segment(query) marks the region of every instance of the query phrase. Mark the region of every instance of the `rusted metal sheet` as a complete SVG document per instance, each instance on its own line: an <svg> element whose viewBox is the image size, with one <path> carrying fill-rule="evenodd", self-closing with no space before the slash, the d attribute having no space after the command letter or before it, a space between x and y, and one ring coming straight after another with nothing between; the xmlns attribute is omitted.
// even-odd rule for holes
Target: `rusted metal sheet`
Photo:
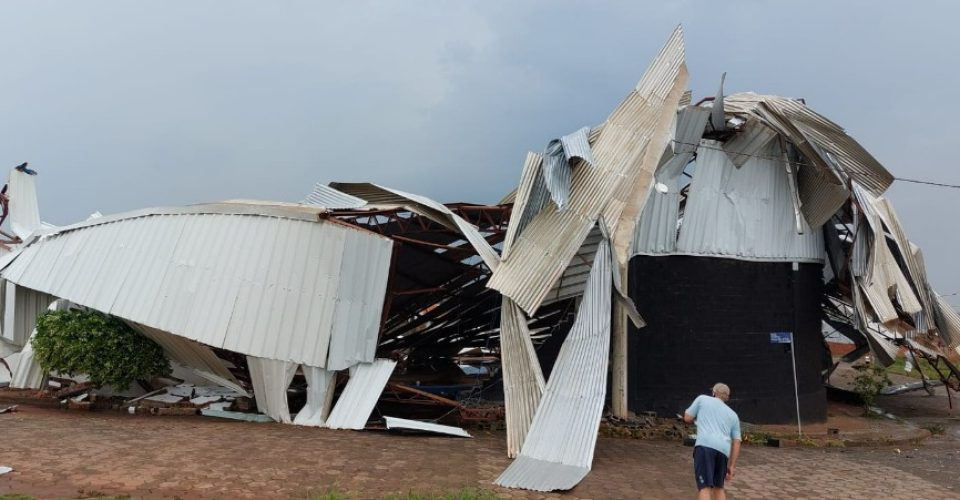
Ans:
<svg viewBox="0 0 960 500"><path fill-rule="evenodd" d="M479 232L476 227L469 223L442 204L423 196L409 193L368 183L331 183L331 186L345 193L359 197L374 205L383 206L402 206L447 227L452 230L461 232L474 248L489 269L495 270L500 262L500 256Z"/></svg>

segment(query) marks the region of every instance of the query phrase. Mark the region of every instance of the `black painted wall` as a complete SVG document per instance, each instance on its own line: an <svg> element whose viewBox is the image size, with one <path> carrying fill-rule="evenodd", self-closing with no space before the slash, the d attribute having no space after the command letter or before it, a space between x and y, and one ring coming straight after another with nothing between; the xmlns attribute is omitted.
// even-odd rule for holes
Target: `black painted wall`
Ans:
<svg viewBox="0 0 960 500"><path fill-rule="evenodd" d="M822 264L801 263L795 272L792 263L756 262L719 258L683 256L636 256L630 262L630 292L648 326L639 330L632 327L629 333L629 407L633 412L655 411L662 416L672 416L683 411L697 395L707 393L715 382L724 382L731 387L731 405L743 421L758 423L796 423L796 414L791 359L788 345L770 343L770 332L794 331L802 422L817 422L826 420L826 395L821 379L823 352L819 303L823 292Z"/></svg>

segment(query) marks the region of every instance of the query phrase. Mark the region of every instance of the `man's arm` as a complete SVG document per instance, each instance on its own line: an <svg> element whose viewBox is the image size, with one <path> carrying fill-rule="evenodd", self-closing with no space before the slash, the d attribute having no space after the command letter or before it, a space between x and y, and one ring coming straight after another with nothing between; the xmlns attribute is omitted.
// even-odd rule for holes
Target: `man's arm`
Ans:
<svg viewBox="0 0 960 500"><path fill-rule="evenodd" d="M741 443L741 439L733 439L731 445L731 453L730 458L728 463L727 474L727 479L730 480L732 479L735 473L735 468L737 460L739 455Z"/></svg>
<svg viewBox="0 0 960 500"><path fill-rule="evenodd" d="M689 408L684 411L683 417L683 421L688 424L693 424L698 413L701 401L701 396L698 396L694 401Z"/></svg>

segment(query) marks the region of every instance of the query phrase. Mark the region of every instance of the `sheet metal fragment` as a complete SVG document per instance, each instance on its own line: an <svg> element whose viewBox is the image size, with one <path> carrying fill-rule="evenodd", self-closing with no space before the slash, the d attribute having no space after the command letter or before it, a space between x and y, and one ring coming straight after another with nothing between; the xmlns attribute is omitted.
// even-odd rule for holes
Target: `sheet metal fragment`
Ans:
<svg viewBox="0 0 960 500"><path fill-rule="evenodd" d="M605 238L598 249L583 300L578 310L576 319L562 346L519 457L506 469L496 481L499 486L547 491L573 488L591 468L598 428L604 405L609 361L612 282L613 267L610 245Z"/></svg>

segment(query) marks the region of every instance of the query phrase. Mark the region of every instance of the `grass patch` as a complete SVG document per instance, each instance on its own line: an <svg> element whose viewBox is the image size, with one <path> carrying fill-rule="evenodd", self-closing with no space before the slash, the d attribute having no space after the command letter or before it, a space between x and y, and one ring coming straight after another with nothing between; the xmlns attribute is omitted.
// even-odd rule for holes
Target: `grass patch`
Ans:
<svg viewBox="0 0 960 500"><path fill-rule="evenodd" d="M311 500L346 500L350 497L334 488L330 488L326 492L313 494L308 497Z"/></svg>
<svg viewBox="0 0 960 500"><path fill-rule="evenodd" d="M745 444L766 445L769 439L773 437L773 435L769 433L765 432L742 432L742 442Z"/></svg>
<svg viewBox="0 0 960 500"><path fill-rule="evenodd" d="M934 380L939 380L940 376L934 368L925 360L921 358L917 358L917 363L910 372L905 372L906 357L899 357L892 365L887 368L888 373L920 379L921 370L926 378Z"/></svg>
<svg viewBox="0 0 960 500"><path fill-rule="evenodd" d="M946 429L944 425L940 423L933 423L922 426L922 428L929 431L933 435L943 435Z"/></svg>
<svg viewBox="0 0 960 500"><path fill-rule="evenodd" d="M491 492L472 488L464 488L459 490L439 494L427 493L423 493L411 491L403 494L394 494L386 496L384 500L496 500L497 496Z"/></svg>
<svg viewBox="0 0 960 500"><path fill-rule="evenodd" d="M811 447L819 447L821 446L819 442L811 438L805 436L801 436L796 439L798 446Z"/></svg>
<svg viewBox="0 0 960 500"><path fill-rule="evenodd" d="M498 497L490 491L471 488L462 488L462 489L440 493L436 493L416 491L411 490L405 493L394 493L381 497L385 500L496 500ZM293 497L296 498L305 498L311 500L348 500L352 497L334 488L320 493L312 493L303 497ZM5 500L1 496L0 500Z"/></svg>
<svg viewBox="0 0 960 500"><path fill-rule="evenodd" d="M28 495L16 493L10 494L0 494L0 500L34 500L35 497Z"/></svg>

